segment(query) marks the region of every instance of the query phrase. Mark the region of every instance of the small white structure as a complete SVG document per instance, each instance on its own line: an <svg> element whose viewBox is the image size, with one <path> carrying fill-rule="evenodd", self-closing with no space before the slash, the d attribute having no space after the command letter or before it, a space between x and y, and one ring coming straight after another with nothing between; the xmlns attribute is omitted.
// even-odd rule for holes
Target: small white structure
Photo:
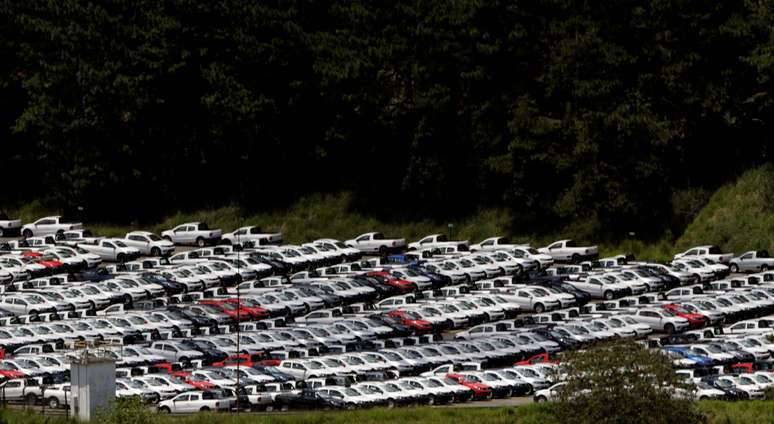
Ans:
<svg viewBox="0 0 774 424"><path fill-rule="evenodd" d="M101 355L99 351L86 351L78 360L71 362L71 392L73 397L70 410L71 416L83 421L87 421L96 418L98 411L108 408L114 399L116 388L115 382L116 376L114 360L105 355Z"/></svg>

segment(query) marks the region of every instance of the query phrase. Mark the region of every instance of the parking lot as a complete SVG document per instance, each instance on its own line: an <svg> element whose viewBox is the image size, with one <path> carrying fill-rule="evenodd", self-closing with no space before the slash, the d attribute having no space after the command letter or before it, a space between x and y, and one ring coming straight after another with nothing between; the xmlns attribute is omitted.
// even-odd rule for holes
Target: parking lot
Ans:
<svg viewBox="0 0 774 424"><path fill-rule="evenodd" d="M184 223L158 235L137 230L121 238L102 238L80 223L67 223L56 217L46 217L31 224L10 221L0 242L0 338L2 342L0 400L60 410L69 406L69 362L86 352L114 359L117 367L116 397L140 397L161 413L238 410L281 412L311 409L343 409L421 405L448 406L502 406L553 400L558 391L562 352L608 339L631 339L671 358L675 372L696 384L695 398L738 399L761 398L774 379L769 372L774 344L769 316L774 310L774 264L765 251L725 253L713 246L699 246L677 254L669 265L622 256L599 258L597 247L561 240L541 248L511 243L498 236L477 243L449 240L443 235L430 235L413 242L369 232L347 240L319 239L300 245L283 244L282 235L247 226L228 233L201 223Z"/></svg>

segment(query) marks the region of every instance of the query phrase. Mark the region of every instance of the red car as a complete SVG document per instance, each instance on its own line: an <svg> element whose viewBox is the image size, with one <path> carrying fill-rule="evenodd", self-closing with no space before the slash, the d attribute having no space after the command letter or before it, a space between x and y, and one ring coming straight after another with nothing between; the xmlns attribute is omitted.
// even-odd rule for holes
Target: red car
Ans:
<svg viewBox="0 0 774 424"><path fill-rule="evenodd" d="M394 310L386 313L386 315L392 317L400 319L401 323L402 324L412 329L417 334L423 334L433 332L433 325L428 321L421 319L418 315L410 311Z"/></svg>
<svg viewBox="0 0 774 424"><path fill-rule="evenodd" d="M458 374L447 374L446 379L469 388L473 390L473 397L476 399L488 399L492 398L493 394L491 387L487 385L482 383L472 382L467 380L462 376Z"/></svg>
<svg viewBox="0 0 774 424"><path fill-rule="evenodd" d="M248 300L244 299L241 300L234 298L222 300L224 301L222 302L231 303L235 305L241 306L242 310L248 311L255 320L257 320L269 318L270 315L267 309L257 306L252 302Z"/></svg>
<svg viewBox="0 0 774 424"><path fill-rule="evenodd" d="M707 322L707 317L703 315L696 313L691 312L685 309L679 304L671 303L673 304L668 304L662 305L662 308L666 309L672 312L678 316L687 319L691 328L698 328L706 326Z"/></svg>
<svg viewBox="0 0 774 424"><path fill-rule="evenodd" d="M222 300L204 300L199 302L199 304L215 307L235 321L249 321L253 319L253 314L251 314L249 310L239 307L238 303L229 302Z"/></svg>
<svg viewBox="0 0 774 424"><path fill-rule="evenodd" d="M174 364L167 362L162 362L154 364L148 368L148 373L161 372L165 372L168 374L172 374L175 372L180 371L180 364Z"/></svg>
<svg viewBox="0 0 774 424"><path fill-rule="evenodd" d="M64 263L49 256L36 252L30 251L26 251L21 254L21 256L29 259L34 262L43 266L50 272L54 272L61 269L64 265Z"/></svg>
<svg viewBox="0 0 774 424"><path fill-rule="evenodd" d="M387 272L381 271L373 271L366 274L366 275L373 278L377 279L380 283L388 285L393 287L397 289L402 293L407 293L415 291L417 288L416 284L410 281L396 278Z"/></svg>
<svg viewBox="0 0 774 424"><path fill-rule="evenodd" d="M172 374L172 378L173 378L175 382L187 384L199 390L212 390L216 388L215 384L205 381L196 381L191 378L191 373L189 372L180 371Z"/></svg>
<svg viewBox="0 0 774 424"><path fill-rule="evenodd" d="M559 364L559 361L551 361L548 353L542 353L533 356L525 360L514 363L515 366L522 365L548 364Z"/></svg>
<svg viewBox="0 0 774 424"><path fill-rule="evenodd" d="M239 366L251 367L254 365L264 365L262 361L265 359L265 353L261 352L256 354L239 354L230 356L225 360L213 363L212 366L219 367L241 365Z"/></svg>

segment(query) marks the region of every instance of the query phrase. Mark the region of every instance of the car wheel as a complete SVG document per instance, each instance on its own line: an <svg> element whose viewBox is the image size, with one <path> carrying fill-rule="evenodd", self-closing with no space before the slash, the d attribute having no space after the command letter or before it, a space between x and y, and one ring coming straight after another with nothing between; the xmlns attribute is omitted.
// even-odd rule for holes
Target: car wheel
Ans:
<svg viewBox="0 0 774 424"><path fill-rule="evenodd" d="M708 400L708 397L706 396L700 396L699 400L701 401Z"/></svg>
<svg viewBox="0 0 774 424"><path fill-rule="evenodd" d="M38 313L38 311L33 309L28 312L28 315L37 315Z"/></svg>
<svg viewBox="0 0 774 424"><path fill-rule="evenodd" d="M170 414L171 412L170 408L166 407L167 406L163 406L159 408L159 412L163 414Z"/></svg>
<svg viewBox="0 0 774 424"><path fill-rule="evenodd" d="M606 300L612 300L614 297L614 295L612 291L609 290L604 292L604 295L603 295Z"/></svg>
<svg viewBox="0 0 774 424"><path fill-rule="evenodd" d="M646 292L650 292L652 291L652 287L648 284L645 285L646 289Z"/></svg>
<svg viewBox="0 0 774 424"><path fill-rule="evenodd" d="M490 314L486 313L485 312L484 318L486 322L490 322L492 320Z"/></svg>
<svg viewBox="0 0 774 424"><path fill-rule="evenodd" d="M3 237L4 235L4 229L2 228L0 228L0 237Z"/></svg>
<svg viewBox="0 0 774 424"><path fill-rule="evenodd" d="M152 256L161 256L161 250L157 247L153 247L155 248L152 248L150 253L151 253Z"/></svg>
<svg viewBox="0 0 774 424"><path fill-rule="evenodd" d="M200 408L200 412L206 412L210 411L210 408L206 406L204 406Z"/></svg>
<svg viewBox="0 0 774 424"><path fill-rule="evenodd" d="M580 259L580 256L577 254L573 254L571 257L571 261L574 263L578 263Z"/></svg>
<svg viewBox="0 0 774 424"><path fill-rule="evenodd" d="M770 268L768 266L764 264L765 265L761 265L761 268L760 268L762 272L766 271Z"/></svg>
<svg viewBox="0 0 774 424"><path fill-rule="evenodd" d="M287 412L289 409L289 405L285 404L284 404L278 409L283 412Z"/></svg>
<svg viewBox="0 0 774 424"><path fill-rule="evenodd" d="M186 366L188 362L188 358L186 357L182 357L177 361L180 362L184 367Z"/></svg>
<svg viewBox="0 0 774 424"><path fill-rule="evenodd" d="M55 397L50 397L47 402L48 407L52 409L56 409L59 408L59 400Z"/></svg>
<svg viewBox="0 0 774 424"><path fill-rule="evenodd" d="M539 303L534 306L534 308L535 312L539 314L544 312L545 310L545 308L543 304Z"/></svg>
<svg viewBox="0 0 774 424"><path fill-rule="evenodd" d="M22 233L22 234L24 238L28 238L33 237L33 234L31 230L27 229L25 229Z"/></svg>
<svg viewBox="0 0 774 424"><path fill-rule="evenodd" d="M547 402L547 398L544 396L537 396L535 400L536 403L543 403Z"/></svg>
<svg viewBox="0 0 774 424"><path fill-rule="evenodd" d="M223 239L221 239L221 244L229 246L233 244L231 239L225 238Z"/></svg>
<svg viewBox="0 0 774 424"><path fill-rule="evenodd" d="M739 268L737 264L732 263L729 267L730 272L734 273L738 273L739 272Z"/></svg>
<svg viewBox="0 0 774 424"><path fill-rule="evenodd" d="M126 262L126 256L123 254L118 254L116 258L116 259L118 263L122 263Z"/></svg>
<svg viewBox="0 0 774 424"><path fill-rule="evenodd" d="M132 302L132 298L129 294L125 294L123 297L123 303L126 304L130 304Z"/></svg>
<svg viewBox="0 0 774 424"><path fill-rule="evenodd" d="M664 327L664 331L668 334L672 334L675 332L675 328L673 324L666 324Z"/></svg>
<svg viewBox="0 0 774 424"><path fill-rule="evenodd" d="M394 408L396 405L394 400L392 399L388 399L387 404L386 402L386 407L390 409Z"/></svg>
<svg viewBox="0 0 774 424"><path fill-rule="evenodd" d="M94 301L90 300L89 302L89 306L91 310L96 310L96 305Z"/></svg>
<svg viewBox="0 0 774 424"><path fill-rule="evenodd" d="M698 284L699 281L700 282L701 282L701 278L699 274L693 274L693 276Z"/></svg>
<svg viewBox="0 0 774 424"><path fill-rule="evenodd" d="M380 256L385 256L387 254L387 250L388 250L386 246L380 246L378 251L379 251Z"/></svg>
<svg viewBox="0 0 774 424"><path fill-rule="evenodd" d="M76 309L76 305L74 304L69 304L68 306L73 313Z"/></svg>
<svg viewBox="0 0 774 424"><path fill-rule="evenodd" d="M205 247L205 240L201 237L200 237L196 239L196 245L199 247Z"/></svg>
<svg viewBox="0 0 774 424"><path fill-rule="evenodd" d="M31 393L25 396L25 402L29 405L35 405L37 402L37 397L35 394Z"/></svg>

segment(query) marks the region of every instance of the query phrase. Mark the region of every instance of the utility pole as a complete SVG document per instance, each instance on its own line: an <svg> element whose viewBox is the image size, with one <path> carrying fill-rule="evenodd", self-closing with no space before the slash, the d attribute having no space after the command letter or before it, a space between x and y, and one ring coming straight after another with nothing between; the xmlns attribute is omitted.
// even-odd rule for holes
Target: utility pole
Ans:
<svg viewBox="0 0 774 424"><path fill-rule="evenodd" d="M239 278L237 280L237 325L236 329L237 339L236 366L236 385L237 389L236 396L236 414L238 417L240 410L240 393L241 389L240 382L240 372L241 354L240 345L241 323L241 295L240 291L241 269L241 265L240 254L241 250L240 235L237 230L237 265ZM241 212L240 215L240 228L242 224L241 221Z"/></svg>

